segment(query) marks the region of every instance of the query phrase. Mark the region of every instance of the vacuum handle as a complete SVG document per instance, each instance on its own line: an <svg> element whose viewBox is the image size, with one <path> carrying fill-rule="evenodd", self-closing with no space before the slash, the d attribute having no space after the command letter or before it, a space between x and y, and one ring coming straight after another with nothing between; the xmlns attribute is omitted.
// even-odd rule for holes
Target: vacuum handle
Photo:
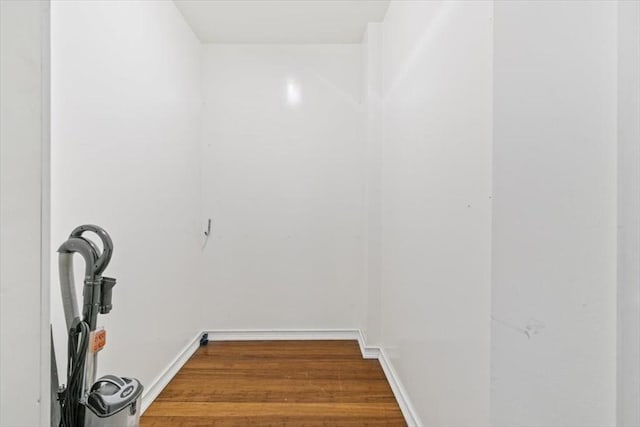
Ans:
<svg viewBox="0 0 640 427"><path fill-rule="evenodd" d="M96 275L101 275L109 263L113 252L113 243L108 233L102 228L96 225L86 224L77 227L71 232L70 237L81 237L83 233L88 231L96 234L101 239L103 247L102 253L99 256L95 263L94 267Z"/></svg>
<svg viewBox="0 0 640 427"><path fill-rule="evenodd" d="M114 375L105 375L95 382L91 388L91 392L97 390L102 383L109 383L117 387L118 391L127 385L126 384L123 379Z"/></svg>

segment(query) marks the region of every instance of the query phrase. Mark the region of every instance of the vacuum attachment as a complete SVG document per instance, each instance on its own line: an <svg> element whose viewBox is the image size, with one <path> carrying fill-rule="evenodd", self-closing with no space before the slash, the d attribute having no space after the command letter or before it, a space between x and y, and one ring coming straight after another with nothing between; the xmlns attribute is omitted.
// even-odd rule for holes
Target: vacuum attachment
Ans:
<svg viewBox="0 0 640 427"><path fill-rule="evenodd" d="M112 289L116 283L116 279L114 278L103 276L100 287L100 303L99 310L100 314L107 314L111 311L112 307Z"/></svg>

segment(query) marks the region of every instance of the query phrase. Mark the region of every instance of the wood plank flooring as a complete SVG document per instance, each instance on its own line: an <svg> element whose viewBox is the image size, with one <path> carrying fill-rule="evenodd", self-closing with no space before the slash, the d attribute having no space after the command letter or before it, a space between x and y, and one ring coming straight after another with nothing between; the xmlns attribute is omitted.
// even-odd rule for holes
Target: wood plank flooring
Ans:
<svg viewBox="0 0 640 427"><path fill-rule="evenodd" d="M357 341L241 341L235 342L210 342L196 352L144 414L140 427L190 427L221 426L346 426L407 426L378 361L362 359Z"/></svg>

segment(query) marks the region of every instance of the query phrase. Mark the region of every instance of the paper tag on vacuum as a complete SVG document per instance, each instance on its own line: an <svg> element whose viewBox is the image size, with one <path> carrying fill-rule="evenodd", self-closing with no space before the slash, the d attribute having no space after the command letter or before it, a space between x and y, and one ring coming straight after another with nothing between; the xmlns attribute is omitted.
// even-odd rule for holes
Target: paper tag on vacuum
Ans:
<svg viewBox="0 0 640 427"><path fill-rule="evenodd" d="M96 353L104 348L106 344L106 331L103 329L97 329L91 333L91 344L90 348L92 353Z"/></svg>

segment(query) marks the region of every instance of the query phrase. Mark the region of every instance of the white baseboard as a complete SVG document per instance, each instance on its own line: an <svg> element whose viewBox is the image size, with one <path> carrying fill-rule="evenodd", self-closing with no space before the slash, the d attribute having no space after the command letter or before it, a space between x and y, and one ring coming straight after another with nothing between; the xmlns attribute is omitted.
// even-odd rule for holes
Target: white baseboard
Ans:
<svg viewBox="0 0 640 427"><path fill-rule="evenodd" d="M384 349L378 346L371 346L366 344L366 339L361 330L358 330L359 336L358 342L364 359L377 359L380 363L385 375L408 426L413 427L418 427L422 425L417 414L408 397L408 395L393 367L393 366Z"/></svg>
<svg viewBox="0 0 640 427"><path fill-rule="evenodd" d="M256 329L252 330L215 330L205 331L208 335L210 341L244 341L267 340L359 340L360 332L356 329L335 329L313 330L300 330L296 329L278 330L263 330Z"/></svg>
<svg viewBox="0 0 640 427"><path fill-rule="evenodd" d="M397 375L390 360L383 349L379 347L366 345L365 337L359 329L292 330L257 330L209 330L198 333L194 338L170 364L145 392L142 399L142 412L144 412L196 350L199 345L199 341L203 334L208 334L208 341L245 341L268 340L356 340L359 345L363 359L378 359L405 419L409 427L417 427L422 425L408 397L407 393Z"/></svg>
<svg viewBox="0 0 640 427"><path fill-rule="evenodd" d="M142 398L141 407L141 413L144 414L144 413L178 372L195 352L199 346L200 339L202 336L202 332L198 332L198 333L169 364L159 376L155 378L155 379L149 387L145 387Z"/></svg>
<svg viewBox="0 0 640 427"><path fill-rule="evenodd" d="M375 349L378 353L378 359L401 410L404 417L409 427L418 427L422 425L416 412L408 397L408 394L403 386L383 348L376 347Z"/></svg>

